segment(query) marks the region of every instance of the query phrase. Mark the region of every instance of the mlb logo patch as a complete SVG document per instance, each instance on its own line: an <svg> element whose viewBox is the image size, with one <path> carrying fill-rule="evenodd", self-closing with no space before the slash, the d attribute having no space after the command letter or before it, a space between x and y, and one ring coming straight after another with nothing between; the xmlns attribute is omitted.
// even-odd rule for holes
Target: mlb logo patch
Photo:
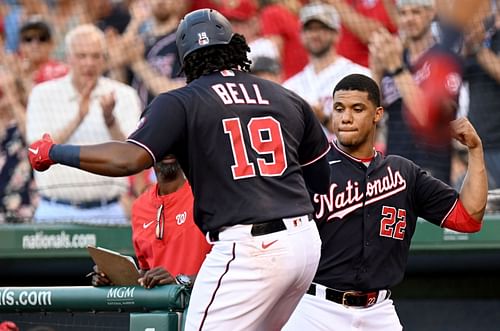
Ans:
<svg viewBox="0 0 500 331"><path fill-rule="evenodd" d="M198 44L201 46L209 44L209 39L205 32L200 32L202 33L198 33Z"/></svg>
<svg viewBox="0 0 500 331"><path fill-rule="evenodd" d="M231 70L223 70L220 72L223 77L230 77L235 76L234 72Z"/></svg>

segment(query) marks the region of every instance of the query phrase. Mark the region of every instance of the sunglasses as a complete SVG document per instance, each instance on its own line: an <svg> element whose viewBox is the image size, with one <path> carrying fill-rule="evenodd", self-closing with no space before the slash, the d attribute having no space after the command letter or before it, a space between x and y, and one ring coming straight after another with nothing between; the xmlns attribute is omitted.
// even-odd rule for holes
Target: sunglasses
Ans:
<svg viewBox="0 0 500 331"><path fill-rule="evenodd" d="M40 43L44 43L50 41L50 37L46 35L28 35L22 37L22 41L26 43L30 43L36 41L37 41Z"/></svg>
<svg viewBox="0 0 500 331"><path fill-rule="evenodd" d="M157 210L156 225L155 233L156 235L156 239L161 240L163 239L165 222L164 213L163 214L164 207L162 203Z"/></svg>

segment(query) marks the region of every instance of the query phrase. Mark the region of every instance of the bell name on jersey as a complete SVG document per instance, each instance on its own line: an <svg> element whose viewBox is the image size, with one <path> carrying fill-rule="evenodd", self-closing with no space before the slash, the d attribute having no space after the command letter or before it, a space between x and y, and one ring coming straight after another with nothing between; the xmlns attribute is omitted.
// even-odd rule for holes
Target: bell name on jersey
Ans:
<svg viewBox="0 0 500 331"><path fill-rule="evenodd" d="M225 83L221 83L212 85L211 88L215 91L225 105L234 104L249 104L270 105L269 100L263 98L258 85L253 83L249 89L242 83L232 83L229 82Z"/></svg>

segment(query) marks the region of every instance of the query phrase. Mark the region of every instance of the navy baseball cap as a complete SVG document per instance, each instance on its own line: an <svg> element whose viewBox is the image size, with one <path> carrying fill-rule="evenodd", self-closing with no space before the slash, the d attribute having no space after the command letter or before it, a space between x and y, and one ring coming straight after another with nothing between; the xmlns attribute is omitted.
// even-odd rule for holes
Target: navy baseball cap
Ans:
<svg viewBox="0 0 500 331"><path fill-rule="evenodd" d="M41 18L41 16L32 16L27 19L21 26L19 32L20 36L24 35L27 31L31 31L34 30L40 32L40 34L50 39L52 35L50 26L49 25L46 21Z"/></svg>

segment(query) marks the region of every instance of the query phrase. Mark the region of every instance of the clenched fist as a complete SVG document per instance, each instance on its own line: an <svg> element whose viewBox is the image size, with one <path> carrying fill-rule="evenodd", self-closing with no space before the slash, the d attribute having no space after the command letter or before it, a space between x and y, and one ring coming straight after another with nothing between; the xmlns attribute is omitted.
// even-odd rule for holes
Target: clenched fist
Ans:
<svg viewBox="0 0 500 331"><path fill-rule="evenodd" d="M44 171L48 169L52 165L56 163L50 159L49 154L50 150L54 144L53 140L48 133L45 133L42 138L34 142L30 145L28 149L29 153L29 160L34 170L40 171Z"/></svg>

